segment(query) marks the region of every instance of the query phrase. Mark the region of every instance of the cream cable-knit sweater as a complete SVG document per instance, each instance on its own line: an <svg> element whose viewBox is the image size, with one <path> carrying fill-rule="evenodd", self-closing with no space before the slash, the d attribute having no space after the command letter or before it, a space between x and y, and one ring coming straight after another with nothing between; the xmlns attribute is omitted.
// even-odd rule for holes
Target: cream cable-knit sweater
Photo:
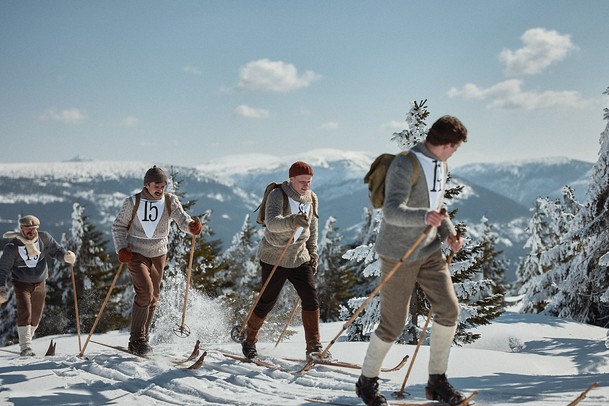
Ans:
<svg viewBox="0 0 609 406"><path fill-rule="evenodd" d="M134 205L133 200L131 196L124 200L123 205L112 226L112 234L116 252L123 248L127 248L146 257L151 258L163 255L167 253L169 228L171 220L175 221L177 225L182 231L189 232L188 226L192 219L184 210L176 195L169 193L171 204L171 216L165 209L152 238L147 238L141 223L137 217L134 218L129 231L127 228L132 217ZM145 195L143 191L142 198L143 200Z"/></svg>
<svg viewBox="0 0 609 406"><path fill-rule="evenodd" d="M283 192L277 188L269 194L266 204L265 219L266 227L264 237L259 244L258 256L261 261L275 266L293 231L291 219L287 216L292 215L289 203L284 211ZM290 244L279 266L287 268L296 268L310 260L312 254L317 256L318 218L312 213L317 213L317 207L313 208L313 199L317 203L317 196L310 190L302 196L291 187L288 182L284 180L281 187L288 197L296 201L306 204L310 204L311 210L307 213L309 221L309 227L305 228L296 241Z"/></svg>

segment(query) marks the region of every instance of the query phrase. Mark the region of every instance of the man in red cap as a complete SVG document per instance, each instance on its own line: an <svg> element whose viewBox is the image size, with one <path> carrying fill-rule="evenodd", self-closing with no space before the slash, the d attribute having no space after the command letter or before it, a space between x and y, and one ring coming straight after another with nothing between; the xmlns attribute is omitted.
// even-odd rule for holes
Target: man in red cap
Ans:
<svg viewBox="0 0 609 406"><path fill-rule="evenodd" d="M307 357L316 356L323 350L320 340L319 325L320 312L315 277L317 265L317 243L318 231L317 198L311 188L313 169L306 162L298 161L289 168L289 179L268 194L265 207L265 233L259 245L258 254L262 270L262 285L264 285L276 265L276 269L260 298L246 326L246 336L242 346L243 355L253 360L257 355L256 345L258 333L267 315L273 308L286 281L290 281L301 299L303 327L305 331L306 351ZM281 256L285 248L285 255Z"/></svg>
<svg viewBox="0 0 609 406"><path fill-rule="evenodd" d="M142 191L125 199L122 207L112 226L112 231L115 248L120 262L128 265L135 292L131 318L131 330L128 348L133 354L144 355L152 351L149 343L149 331L160 294L160 289L166 258L170 222L174 221L181 230L196 235L201 233L202 225L198 217L191 218L184 210L177 195L165 192L168 178L161 168L154 166L146 172Z"/></svg>

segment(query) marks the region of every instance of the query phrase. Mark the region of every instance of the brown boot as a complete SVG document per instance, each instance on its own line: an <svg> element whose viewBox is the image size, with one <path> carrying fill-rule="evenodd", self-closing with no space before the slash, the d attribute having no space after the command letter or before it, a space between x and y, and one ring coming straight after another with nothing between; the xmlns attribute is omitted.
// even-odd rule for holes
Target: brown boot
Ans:
<svg viewBox="0 0 609 406"><path fill-rule="evenodd" d="M266 318L261 318L254 313L252 313L247 323L246 328L246 336L245 340L242 344L242 351L245 357L252 359L257 357L257 350L255 344L257 340L258 333L264 322Z"/></svg>
<svg viewBox="0 0 609 406"><path fill-rule="evenodd" d="M320 341L319 324L320 311L318 310L311 311L302 310L302 318L305 335L306 347L306 353L307 359L317 356L318 358L323 349ZM330 354L327 351L323 358L331 358Z"/></svg>
<svg viewBox="0 0 609 406"><path fill-rule="evenodd" d="M148 313L147 320L145 325L144 338L147 343L149 340L151 324L152 324L154 313L156 309L156 306L150 306L148 309Z"/></svg>
<svg viewBox="0 0 609 406"><path fill-rule="evenodd" d="M148 306L140 306L134 303L132 307L131 322L131 331L129 341L129 350L139 355L144 355L148 353L152 350L148 344L146 337L146 324L148 320L149 309Z"/></svg>

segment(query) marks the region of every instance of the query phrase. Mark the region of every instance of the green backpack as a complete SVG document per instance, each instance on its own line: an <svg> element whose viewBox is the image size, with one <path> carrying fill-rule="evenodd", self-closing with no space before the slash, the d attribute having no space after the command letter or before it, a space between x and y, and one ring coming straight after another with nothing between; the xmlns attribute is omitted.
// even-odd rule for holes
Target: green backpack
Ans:
<svg viewBox="0 0 609 406"><path fill-rule="evenodd" d="M370 169L364 178L364 183L368 184L369 193L369 197L373 207L377 209L382 208L383 206L385 195L385 180L388 169L392 161L398 155L386 153L376 158L371 165ZM412 184L414 186L418 179L419 173L419 166L417 158L407 150L400 152L400 155L405 155L409 157L413 167L413 177Z"/></svg>

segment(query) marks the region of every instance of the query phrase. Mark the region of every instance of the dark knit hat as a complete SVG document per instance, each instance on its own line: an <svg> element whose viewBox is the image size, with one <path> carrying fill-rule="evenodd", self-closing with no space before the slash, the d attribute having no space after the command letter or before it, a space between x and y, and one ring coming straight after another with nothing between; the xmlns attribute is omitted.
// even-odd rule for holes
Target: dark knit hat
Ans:
<svg viewBox="0 0 609 406"><path fill-rule="evenodd" d="M40 220L36 217L32 215L27 215L19 219L19 222L20 226L27 227L34 227L38 228L40 225Z"/></svg>
<svg viewBox="0 0 609 406"><path fill-rule="evenodd" d="M144 178L144 183L145 185L152 182L160 183L169 181L167 176L162 169L155 165L147 171Z"/></svg>
<svg viewBox="0 0 609 406"><path fill-rule="evenodd" d="M289 170L289 178L294 177L300 175L308 175L313 176L313 170L311 166L306 163L302 161L298 161L294 163L293 163Z"/></svg>

